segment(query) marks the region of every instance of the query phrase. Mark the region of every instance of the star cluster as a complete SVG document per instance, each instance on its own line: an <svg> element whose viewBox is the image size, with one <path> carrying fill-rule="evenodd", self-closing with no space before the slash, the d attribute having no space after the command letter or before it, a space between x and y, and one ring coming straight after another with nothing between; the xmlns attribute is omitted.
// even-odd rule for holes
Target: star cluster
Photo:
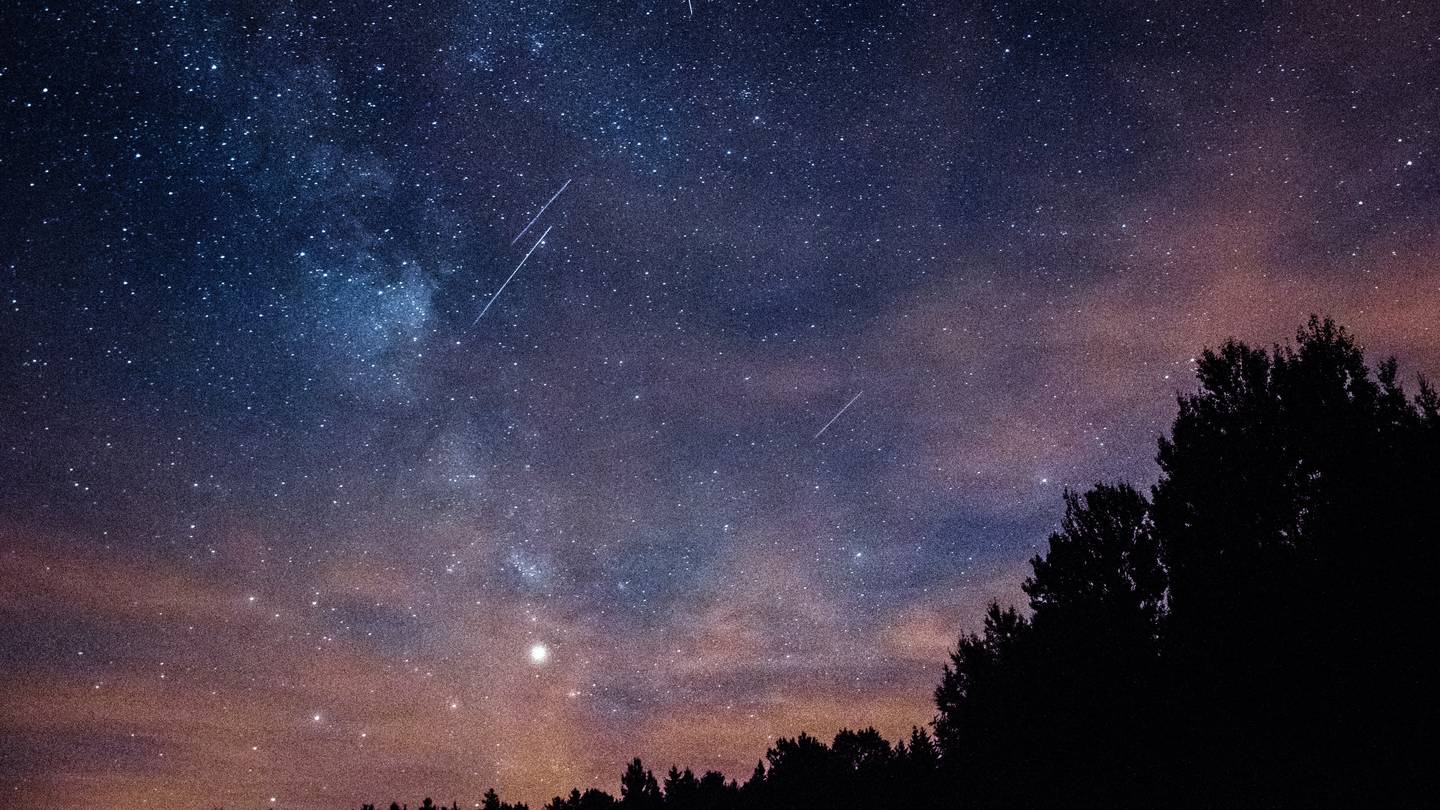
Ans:
<svg viewBox="0 0 1440 810"><path fill-rule="evenodd" d="M0 785L54 807L336 807L398 797L476 798L487 787L532 804L579 784L611 787L629 756L745 775L776 735L872 724L891 737L925 721L945 651L994 597L1008 602L1058 514L1063 487L1152 476L1153 444L1191 380L1194 353L1230 335L1280 341L1312 311L1337 316L1376 354L1399 353L1408 367L1439 368L1440 22L1431 3L674 2L132 2L16 4L0 12L0 359L0 661Z"/></svg>

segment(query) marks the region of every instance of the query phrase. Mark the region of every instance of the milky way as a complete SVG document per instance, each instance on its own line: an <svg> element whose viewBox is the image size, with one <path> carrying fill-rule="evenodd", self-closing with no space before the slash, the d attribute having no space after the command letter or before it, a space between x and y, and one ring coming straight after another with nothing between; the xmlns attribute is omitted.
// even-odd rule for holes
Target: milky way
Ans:
<svg viewBox="0 0 1440 810"><path fill-rule="evenodd" d="M773 737L872 724L891 737L925 721L946 649L994 597L1008 602L1059 513L1062 489L1110 479L1152 480L1154 442L1192 381L1191 357L1228 336L1283 341L1312 311L1336 316L1375 354L1398 353L1407 367L1439 372L1440 24L1433 3L536 2L140 3L9 4L0 14L0 359L0 726L0 787L51 807L338 807L424 796L473 802L490 785L508 799L540 802L577 784L612 789L628 756L746 776Z"/></svg>

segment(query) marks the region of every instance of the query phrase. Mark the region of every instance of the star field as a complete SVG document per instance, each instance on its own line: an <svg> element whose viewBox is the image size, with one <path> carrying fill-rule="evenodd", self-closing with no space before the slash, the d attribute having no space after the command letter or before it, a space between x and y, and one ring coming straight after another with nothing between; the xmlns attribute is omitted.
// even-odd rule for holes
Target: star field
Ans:
<svg viewBox="0 0 1440 810"><path fill-rule="evenodd" d="M475 799L488 787L534 804L576 785L612 786L630 756L745 776L773 737L872 724L891 737L927 722L944 652L995 597L1007 602L1062 509L1061 491L1107 479L1152 480L1154 442L1192 381L1194 354L1228 336L1283 341L1312 311L1332 315L1410 368L1439 369L1440 19L1430 3L725 2L309 2L139 2L12 5L0 13L0 235L0 725L0 787L53 807L341 807L398 796Z"/></svg>

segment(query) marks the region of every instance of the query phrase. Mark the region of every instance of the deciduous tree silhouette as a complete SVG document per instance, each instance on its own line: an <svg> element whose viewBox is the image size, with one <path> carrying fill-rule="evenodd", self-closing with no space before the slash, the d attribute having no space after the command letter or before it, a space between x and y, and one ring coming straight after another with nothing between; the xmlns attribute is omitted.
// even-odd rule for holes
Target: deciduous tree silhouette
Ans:
<svg viewBox="0 0 1440 810"><path fill-rule="evenodd" d="M1182 773L1184 794L1196 803L1384 803L1383 792L1415 783L1422 773L1420 728L1436 719L1413 645L1426 632L1434 586L1403 575L1407 571L1435 571L1440 510L1440 431L1435 394L1423 381L1413 401L1403 391L1393 359L1371 376L1361 351L1345 330L1328 320L1312 319L1293 345L1267 352L1232 341L1202 356L1198 368L1202 391L1182 399L1171 437L1160 443L1161 480L1155 491L1155 522L1169 576L1170 652L1178 707L1176 743L1194 767ZM1225 781L1206 776L1214 772L1230 774Z"/></svg>
<svg viewBox="0 0 1440 810"><path fill-rule="evenodd" d="M1395 582L1396 564L1434 571L1440 500L1440 422L1435 393L1422 382L1417 398L1408 399L1389 360L1372 377L1355 342L1335 323L1313 319L1291 346L1267 352L1233 341L1201 355L1198 394L1182 397L1171 436L1159 442L1160 477L1151 506L1128 486L1099 486L1083 495L1067 494L1065 520L1025 584L1030 616L992 606L981 634L962 637L938 690L936 728L952 786L972 806L1352 806L1401 798L1421 777L1421 730L1435 721L1412 640L1423 637L1432 588Z"/></svg>
<svg viewBox="0 0 1440 810"><path fill-rule="evenodd" d="M738 806L739 788L733 780L728 782L719 771L707 771L699 780L695 802L692 806L698 810L719 810Z"/></svg>

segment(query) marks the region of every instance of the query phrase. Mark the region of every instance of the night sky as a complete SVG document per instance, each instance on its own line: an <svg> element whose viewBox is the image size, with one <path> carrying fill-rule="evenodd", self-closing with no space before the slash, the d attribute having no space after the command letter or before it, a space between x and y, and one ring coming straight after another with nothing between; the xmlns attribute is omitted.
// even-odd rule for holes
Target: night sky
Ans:
<svg viewBox="0 0 1440 810"><path fill-rule="evenodd" d="M1153 482L1154 442L1193 383L1192 356L1229 336L1283 342L1311 311L1338 317L1374 356L1397 353L1407 368L1440 373L1440 13L1432 2L1169 3L751 2L741 0L165 3L6 3L0 25L0 769L5 794L56 808L347 807L363 801L476 800L486 787L535 804L578 784L614 789L626 758L720 769L743 780L775 736L874 725L890 737L926 721L946 650L994 597L1008 603L1061 511L1062 489L1113 479Z"/></svg>

